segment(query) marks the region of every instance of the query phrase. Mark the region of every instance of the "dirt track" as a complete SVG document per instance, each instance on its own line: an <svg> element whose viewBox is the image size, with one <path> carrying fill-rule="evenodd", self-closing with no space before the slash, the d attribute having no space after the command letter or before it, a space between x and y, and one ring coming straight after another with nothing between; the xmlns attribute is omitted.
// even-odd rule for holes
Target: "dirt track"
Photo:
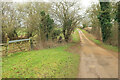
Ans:
<svg viewBox="0 0 120 80"><path fill-rule="evenodd" d="M118 54L113 52L112 52L102 48L98 46L92 42L84 35L82 31L79 31L81 42L81 47L79 51L80 55L80 60L79 71L78 78L118 78L118 57L113 55L114 54Z"/></svg>

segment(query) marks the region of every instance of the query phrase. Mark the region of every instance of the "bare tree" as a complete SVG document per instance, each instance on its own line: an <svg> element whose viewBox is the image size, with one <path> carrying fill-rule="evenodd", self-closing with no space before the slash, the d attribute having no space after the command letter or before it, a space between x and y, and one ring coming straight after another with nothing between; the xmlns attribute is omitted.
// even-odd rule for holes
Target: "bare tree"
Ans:
<svg viewBox="0 0 120 80"><path fill-rule="evenodd" d="M46 13L48 13L48 11L50 9L50 4L49 3L42 3L42 2L36 3L36 2L27 3L26 5L24 5L24 7L21 6L21 7L19 7L19 11L21 11L23 15L27 16L25 18L23 17L24 18L23 20L24 20L24 24L27 29L26 29L26 32L27 32L27 37L33 37L34 35L38 34L38 35L42 35L42 34L40 34L40 30L39 27L41 22L41 16L40 13L41 11L45 11ZM22 7L22 9L21 8Z"/></svg>
<svg viewBox="0 0 120 80"><path fill-rule="evenodd" d="M80 10L81 10L78 4L76 3L78 2L69 2L61 1L63 2L54 3L52 6L52 11L53 15L52 15L56 21L58 21L63 28L62 29L63 34L66 42L68 42L70 38L71 34L74 30L76 26L80 23L82 16L80 14Z"/></svg>
<svg viewBox="0 0 120 80"><path fill-rule="evenodd" d="M0 4L3 6L1 7L2 15L2 20L1 18L2 22L2 36L3 40L4 40L6 33L10 39L13 39L13 37L18 37L17 34L16 30L17 26L17 23L16 25L17 21L17 15L18 17L17 12L15 5L13 4L15 3L4 2Z"/></svg>
<svg viewBox="0 0 120 80"><path fill-rule="evenodd" d="M101 12L100 7L100 5L96 3L97 4L93 3L91 6L91 8L90 6L87 10L88 14L89 12L88 16L90 20L92 29L91 32L98 40L102 40L101 27L98 17L99 15L100 10Z"/></svg>

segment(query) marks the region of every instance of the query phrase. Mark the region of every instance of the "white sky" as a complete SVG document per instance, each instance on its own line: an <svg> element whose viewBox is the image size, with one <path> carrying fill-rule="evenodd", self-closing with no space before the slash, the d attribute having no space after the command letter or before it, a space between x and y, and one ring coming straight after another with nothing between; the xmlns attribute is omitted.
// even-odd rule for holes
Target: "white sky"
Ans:
<svg viewBox="0 0 120 80"><path fill-rule="evenodd" d="M80 7L82 8L82 12L80 13L83 13L89 6L90 8L91 3L93 2L98 3L99 0L64 0L70 2L76 1L80 3ZM12 0L13 2L17 2L21 3L28 2L58 2L63 0ZM7 1L7 0L3 0L6 1ZM11 0L9 0L10 2Z"/></svg>
<svg viewBox="0 0 120 80"><path fill-rule="evenodd" d="M64 0L0 0L0 2L22 2L20 3L25 2L32 2L30 1L35 2L50 2L48 1L53 2L57 2L62 1ZM65 0L70 2L75 1L82 1L82 2L87 4L85 4L86 6L89 2L96 1L94 2L98 1L100 0L98 0ZM120 0L110 0L112 2L120 1ZM101 0L100 1L104 2L109 1L107 0Z"/></svg>
<svg viewBox="0 0 120 80"><path fill-rule="evenodd" d="M100 1L96 0L80 0L80 7L82 8L81 12L82 10L81 14L84 14L85 10L89 7L90 7L92 3L98 3Z"/></svg>
<svg viewBox="0 0 120 80"><path fill-rule="evenodd" d="M98 3L98 0L80 0L81 2L81 6L84 8L88 8L91 4L93 2Z"/></svg>
<svg viewBox="0 0 120 80"><path fill-rule="evenodd" d="M84 9L88 8L91 4L93 2L98 3L98 0L64 0L69 2L76 1L81 3L80 6ZM58 2L63 0L12 0L13 2L18 2L22 3L27 2ZM7 1L7 0L3 0L6 1ZM9 0L10 2L11 0Z"/></svg>
<svg viewBox="0 0 120 80"><path fill-rule="evenodd" d="M83 9L80 11L81 12L79 13L84 15L84 11L85 12L87 8L91 6L92 2L97 3L98 3L99 0L64 0L70 2L76 1L80 3L80 7ZM59 2L63 0L11 0L14 2L18 2L22 3L27 2Z"/></svg>

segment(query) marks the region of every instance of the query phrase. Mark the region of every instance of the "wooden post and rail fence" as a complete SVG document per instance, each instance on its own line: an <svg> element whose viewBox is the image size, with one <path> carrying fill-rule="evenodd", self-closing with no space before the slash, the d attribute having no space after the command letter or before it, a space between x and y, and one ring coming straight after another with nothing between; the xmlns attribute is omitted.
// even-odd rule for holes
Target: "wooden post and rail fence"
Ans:
<svg viewBox="0 0 120 80"><path fill-rule="evenodd" d="M1 47L0 48L3 48L1 49L0 50L1 53L2 51L2 56L5 56L11 53L19 52L28 51L32 50L33 48L33 40L31 38L27 39L13 40L9 41L9 38L7 38L7 42L2 44L0 44Z"/></svg>

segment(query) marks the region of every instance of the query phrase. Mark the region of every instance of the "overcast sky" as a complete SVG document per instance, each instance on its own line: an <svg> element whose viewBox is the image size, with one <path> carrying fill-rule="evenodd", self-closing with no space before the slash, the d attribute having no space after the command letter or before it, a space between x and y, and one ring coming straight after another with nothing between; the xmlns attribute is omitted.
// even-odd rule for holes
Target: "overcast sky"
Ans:
<svg viewBox="0 0 120 80"><path fill-rule="evenodd" d="M65 0L66 1L71 2L75 1L79 2L79 6L81 7L80 15L83 15L84 17L84 12L85 12L87 8L91 6L92 2L97 3L98 3L99 0ZM22 4L24 2L59 2L64 0L13 0L11 1L16 2L20 2Z"/></svg>
<svg viewBox="0 0 120 80"><path fill-rule="evenodd" d="M86 8L90 6L91 2L98 2L98 0L66 0L64 1L73 2L74 1L81 2L82 5L80 5ZM9 1L18 2L22 2L20 3L25 2L32 2L30 1L37 2L58 2L63 0L3 0L5 1Z"/></svg>
<svg viewBox="0 0 120 80"><path fill-rule="evenodd" d="M70 2L76 1L80 3L80 7L82 7L83 11L84 12L89 6L90 8L91 3L93 2L98 3L99 0L64 0ZM28 2L32 2L30 1L37 2L58 2L63 0L12 0L14 2L21 2L19 3ZM8 0L3 0L6 1ZM10 0L9 0L9 1L10 1Z"/></svg>
<svg viewBox="0 0 120 80"><path fill-rule="evenodd" d="M80 0L82 8L83 7L84 8L88 8L91 4L93 2L98 3L98 0Z"/></svg>

